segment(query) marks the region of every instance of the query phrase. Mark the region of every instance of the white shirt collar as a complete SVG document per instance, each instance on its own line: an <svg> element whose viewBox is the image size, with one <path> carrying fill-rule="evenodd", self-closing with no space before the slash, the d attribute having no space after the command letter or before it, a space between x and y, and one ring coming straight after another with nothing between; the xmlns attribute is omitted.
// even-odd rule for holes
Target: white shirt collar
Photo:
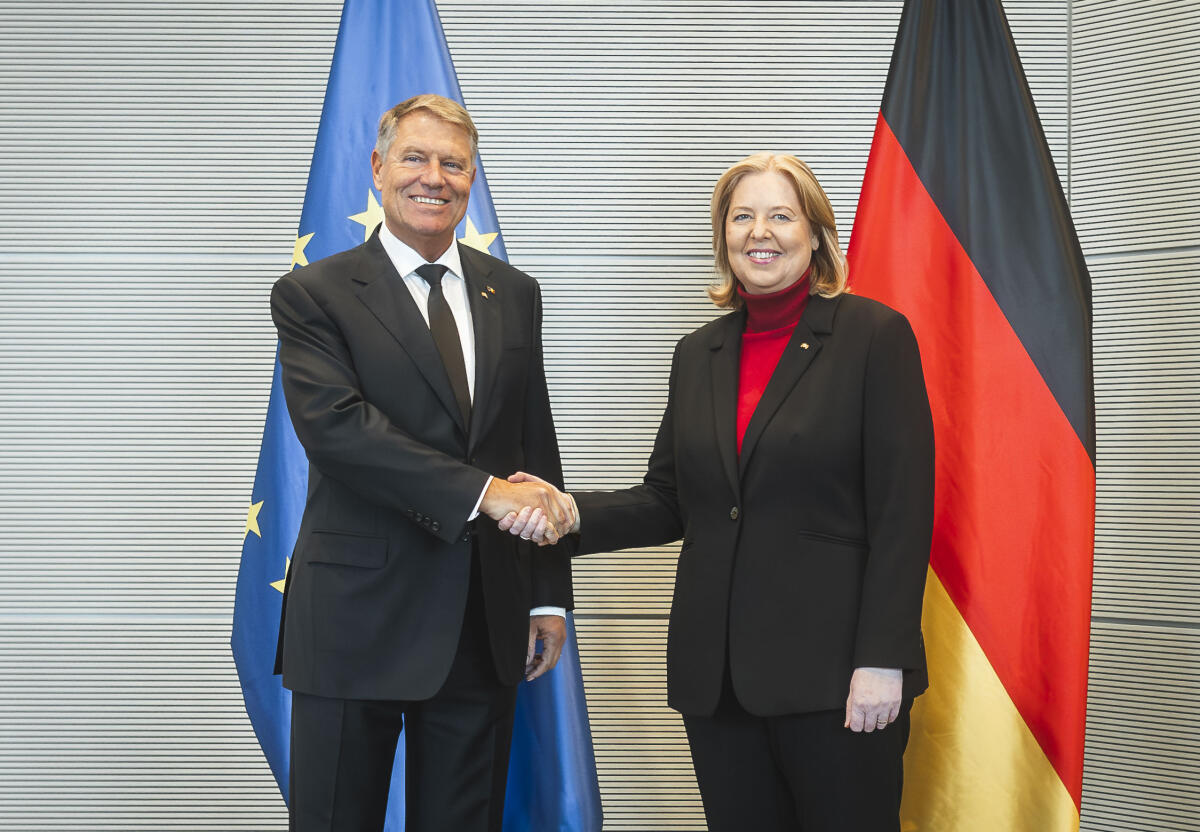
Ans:
<svg viewBox="0 0 1200 832"><path fill-rule="evenodd" d="M379 239L400 276L405 277L414 272L420 266L428 262L425 258L393 234L385 223L381 223L379 230ZM433 262L446 266L449 273L463 279L463 274L457 241L455 241Z"/></svg>

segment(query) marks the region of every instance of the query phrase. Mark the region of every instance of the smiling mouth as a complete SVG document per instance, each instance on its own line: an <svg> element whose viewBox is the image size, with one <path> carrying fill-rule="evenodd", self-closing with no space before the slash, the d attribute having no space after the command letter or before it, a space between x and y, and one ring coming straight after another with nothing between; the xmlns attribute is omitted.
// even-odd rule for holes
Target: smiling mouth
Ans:
<svg viewBox="0 0 1200 832"><path fill-rule="evenodd" d="M761 264L769 263L783 255L780 251L755 249L746 252L746 257L753 262Z"/></svg>
<svg viewBox="0 0 1200 832"><path fill-rule="evenodd" d="M420 204L439 206L447 204L449 200L440 198L423 196L419 195L415 195L410 198Z"/></svg>

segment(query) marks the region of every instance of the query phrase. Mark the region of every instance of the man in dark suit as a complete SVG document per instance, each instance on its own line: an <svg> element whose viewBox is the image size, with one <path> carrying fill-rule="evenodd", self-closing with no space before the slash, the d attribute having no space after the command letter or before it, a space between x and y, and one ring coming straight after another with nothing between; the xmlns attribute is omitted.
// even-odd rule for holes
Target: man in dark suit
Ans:
<svg viewBox="0 0 1200 832"><path fill-rule="evenodd" d="M395 747L402 727L406 738L406 826L408 830L500 830L516 689L522 677L534 679L554 666L565 637L564 611L572 605L569 560L554 547L540 549L501 532L478 514L495 519L528 505L548 520L551 538L574 522L570 504L552 484L507 482L501 475L522 468L560 487L562 475L543 368L540 293L535 280L495 258L456 244L453 232L465 213L475 172L477 133L466 110L449 99L425 94L385 112L370 163L386 219L365 244L283 276L275 285L270 304L279 335L283 385L294 427L311 463L308 496L285 593L277 667L293 696L290 797L292 830L379 830L383 826Z"/></svg>

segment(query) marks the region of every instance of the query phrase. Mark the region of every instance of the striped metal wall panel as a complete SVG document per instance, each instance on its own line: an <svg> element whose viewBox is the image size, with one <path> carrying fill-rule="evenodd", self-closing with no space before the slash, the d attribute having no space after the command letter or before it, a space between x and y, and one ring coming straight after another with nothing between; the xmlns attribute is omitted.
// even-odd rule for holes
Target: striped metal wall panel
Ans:
<svg viewBox="0 0 1200 832"><path fill-rule="evenodd" d="M1072 209L1093 279L1098 453L1096 564L1083 826L1086 830L1200 830L1200 720L1194 706L1200 660L1200 236L1200 150L1196 149L1200 107L1196 86L1200 62L1200 3L1076 0L1072 3L1071 116Z"/></svg>
<svg viewBox="0 0 1200 832"><path fill-rule="evenodd" d="M244 714L228 643L234 582L272 365L275 338L265 309L269 285L288 265L341 5L335 2L100 2L83 3L0 2L0 828L15 830L258 830L287 828L283 805Z"/></svg>
<svg viewBox="0 0 1200 832"><path fill-rule="evenodd" d="M240 706L240 692L229 656L227 614L216 616L150 614L142 617L88 616L42 616L19 622L6 615L0 644L0 829L28 832L35 830L182 830L251 830L286 829L286 811Z"/></svg>
<svg viewBox="0 0 1200 832"><path fill-rule="evenodd" d="M1073 4L1072 100L1073 114L1071 157L1074 180L1082 190L1076 213L1077 227L1089 255L1196 245L1200 208L1193 184L1200 175L1200 151L1197 147L1196 133L1200 109L1196 90L1200 61L1198 18L1200 6L1193 0L1076 0Z"/></svg>
<svg viewBox="0 0 1200 832"><path fill-rule="evenodd" d="M586 659L583 670L598 771L602 773L605 830L705 829L704 817L681 720L666 706L666 617L623 618L618 615L597 615L579 622L579 650Z"/></svg>
<svg viewBox="0 0 1200 832"><path fill-rule="evenodd" d="M1170 254L1139 252L1099 259L1090 266L1096 294L1094 309L1098 443L1098 503L1094 614L1101 617L1200 628L1200 363L1197 341L1200 329L1200 249L1190 253Z"/></svg>
<svg viewBox="0 0 1200 832"><path fill-rule="evenodd" d="M1175 626L1097 616L1093 621L1088 708L1088 740L1085 766L1082 829L1092 832L1192 832L1200 828L1200 762L1196 753L1196 740L1200 727L1200 717L1192 706L1200 677L1195 632Z"/></svg>
<svg viewBox="0 0 1200 832"><path fill-rule="evenodd" d="M101 0L74 6L0 2L0 476L0 829L284 829L285 813L244 716L226 643L233 586L275 340L264 309L268 290L290 253L341 3ZM706 202L714 178L730 161L762 147L792 150L811 161L832 195L846 242L900 2L438 3L467 101L481 126L483 153L511 257L545 286L547 363L570 483L575 488L618 487L639 477L665 397L667 363L673 341L714 314L701 292L709 279ZM676 550L670 547L579 562L579 632L609 829L698 829L704 826L679 720L664 704L663 645ZM1063 181L1074 181L1068 160L1090 148L1068 140L1068 124L1080 112L1068 97L1068 4L1026 1L1006 3ZM1119 702L1120 667L1131 659L1098 635L1092 701ZM1135 700L1153 715L1180 647L1165 637L1138 643L1164 665L1138 684L1164 687ZM1099 777L1091 751L1087 799L1126 813L1134 791ZM1100 561L1096 604L1132 591L1115 558ZM1136 741L1103 720L1092 725L1099 749ZM1155 580L1154 551L1137 549L1140 579ZM1142 746L1136 763L1152 773L1164 758ZM1070 63L1075 85L1087 83L1078 59ZM1196 781L1184 772L1162 790Z"/></svg>

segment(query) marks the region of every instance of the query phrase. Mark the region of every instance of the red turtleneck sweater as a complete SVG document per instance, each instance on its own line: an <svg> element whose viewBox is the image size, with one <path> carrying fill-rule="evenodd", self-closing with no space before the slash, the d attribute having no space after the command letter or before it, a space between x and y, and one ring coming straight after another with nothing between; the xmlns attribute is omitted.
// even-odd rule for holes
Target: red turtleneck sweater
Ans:
<svg viewBox="0 0 1200 832"><path fill-rule="evenodd" d="M742 334L737 415L737 444L739 456L746 429L791 336L806 307L809 294L808 272L802 278L783 290L767 294L749 294L739 285L736 290L747 306L746 328Z"/></svg>

